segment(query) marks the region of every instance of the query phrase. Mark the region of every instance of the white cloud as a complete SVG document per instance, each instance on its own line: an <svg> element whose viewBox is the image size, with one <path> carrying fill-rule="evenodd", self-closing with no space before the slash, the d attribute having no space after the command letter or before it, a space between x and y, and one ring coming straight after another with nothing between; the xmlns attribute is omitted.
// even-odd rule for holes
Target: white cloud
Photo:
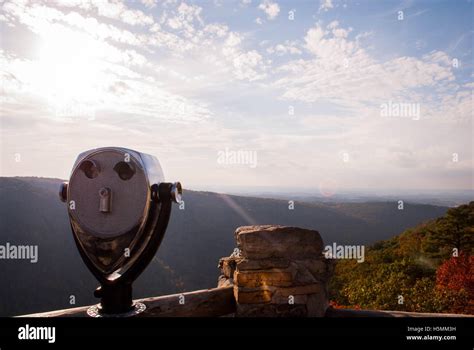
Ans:
<svg viewBox="0 0 474 350"><path fill-rule="evenodd" d="M72 7L70 8L76 7L81 9L88 10L92 9L93 5L92 1L90 0L51 0L51 4L56 4L61 7Z"/></svg>
<svg viewBox="0 0 474 350"><path fill-rule="evenodd" d="M271 20L275 19L278 15L280 11L280 8L278 4L279 3L273 2L270 0L264 0L259 6L258 8L266 13L268 19Z"/></svg>
<svg viewBox="0 0 474 350"><path fill-rule="evenodd" d="M239 45L242 41L242 36L235 32L230 32L225 42L225 45L230 47L234 47Z"/></svg>
<svg viewBox="0 0 474 350"><path fill-rule="evenodd" d="M99 15L102 16L113 19L119 19L128 24L133 25L149 25L153 24L153 17L149 15L144 14L142 11L129 9L126 5L122 3L109 0L100 0L102 1L92 2L97 9Z"/></svg>
<svg viewBox="0 0 474 350"><path fill-rule="evenodd" d="M225 42L222 52L227 59L227 60L231 62L233 67L233 73L237 79L252 81L259 80L265 77L265 73L263 72L266 68L262 57L256 50L246 51L241 48L241 44L244 36L234 32L230 32Z"/></svg>
<svg viewBox="0 0 474 350"><path fill-rule="evenodd" d="M196 18L201 24L202 22L201 16L202 8L196 5L187 5L187 4L183 2L178 8L178 12L182 18L189 22L193 22Z"/></svg>
<svg viewBox="0 0 474 350"><path fill-rule="evenodd" d="M317 25L308 31L305 37L305 48L313 56L308 59L293 60L277 68L283 76L274 84L284 90L284 98L309 102L328 101L336 105L358 109L370 104L377 107L382 101L393 100L409 101L414 100L424 102L427 95L422 93L419 89L427 87L437 89L451 83L454 79L449 57L444 52L433 52L420 58L408 57L399 57L383 62L376 60L361 46L360 42L348 38L350 30L339 28L337 23L333 22L324 29L321 25Z"/></svg>
<svg viewBox="0 0 474 350"><path fill-rule="evenodd" d="M302 49L301 49L299 44L295 41L286 40L284 43L275 45L275 46L268 47L266 51L271 54L275 54L278 56L282 56L287 54L294 55L301 55L302 53Z"/></svg>
<svg viewBox="0 0 474 350"><path fill-rule="evenodd" d="M229 29L227 25L215 23L213 23L205 26L204 30L205 32L213 34L220 38L224 37L228 33Z"/></svg>
<svg viewBox="0 0 474 350"><path fill-rule="evenodd" d="M326 12L333 8L334 6L332 2L332 0L320 0L320 3L319 12L323 11Z"/></svg>
<svg viewBox="0 0 474 350"><path fill-rule="evenodd" d="M330 22L328 26L326 27L329 29L334 29L338 27L339 25L339 21L335 20L331 22Z"/></svg>
<svg viewBox="0 0 474 350"><path fill-rule="evenodd" d="M258 68L262 65L263 61L262 57L257 51L253 50L251 51L245 52L234 56L232 60L235 69L235 73L238 79L243 80L247 80L251 81L256 80L263 78L263 76L258 73Z"/></svg>
<svg viewBox="0 0 474 350"><path fill-rule="evenodd" d="M183 2L177 7L176 11L172 11L171 13L164 13L162 17L162 21L165 21L170 28L181 33L186 38L191 39L196 37L196 33L197 27L201 27L204 26L204 22L201 17L202 8L196 5L189 5Z"/></svg>
<svg viewBox="0 0 474 350"><path fill-rule="evenodd" d="M69 12L65 14L59 10L41 5L34 4L31 6L22 6L17 3L6 3L3 8L6 15L7 13L13 21L17 19L22 23L29 27L34 32L40 34L56 26L61 30L62 24L66 24L79 30L84 31L97 38L102 39L111 39L118 42L136 46L143 44L143 41L141 37L127 30L120 29L110 24L101 23L95 17L86 17L76 12Z"/></svg>
<svg viewBox="0 0 474 350"><path fill-rule="evenodd" d="M53 5L55 4L61 7L72 8L77 8L90 11L93 10L100 16L120 21L133 26L138 25L142 26L147 25L152 25L154 21L152 15L147 15L142 11L134 9L130 9L125 3L117 0L102 0L98 1L90 0L52 0L45 3L48 5ZM153 4L154 0L141 0L147 7ZM29 4L30 7L33 4Z"/></svg>

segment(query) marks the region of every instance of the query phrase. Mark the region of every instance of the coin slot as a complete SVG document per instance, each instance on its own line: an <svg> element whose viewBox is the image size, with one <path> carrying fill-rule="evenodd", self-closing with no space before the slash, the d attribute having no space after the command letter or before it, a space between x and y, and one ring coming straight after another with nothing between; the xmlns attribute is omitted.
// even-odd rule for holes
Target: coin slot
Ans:
<svg viewBox="0 0 474 350"><path fill-rule="evenodd" d="M111 191L108 187L104 187L99 190L100 201L99 204L99 208L100 212L107 213L111 212Z"/></svg>

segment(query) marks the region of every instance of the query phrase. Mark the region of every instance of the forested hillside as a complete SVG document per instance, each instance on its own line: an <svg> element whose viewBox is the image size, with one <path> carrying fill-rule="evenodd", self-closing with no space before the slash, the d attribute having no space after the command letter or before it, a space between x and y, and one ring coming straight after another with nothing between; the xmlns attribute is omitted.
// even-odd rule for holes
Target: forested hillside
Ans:
<svg viewBox="0 0 474 350"><path fill-rule="evenodd" d="M406 230L398 236L372 245L366 253L365 262L359 263L353 260L338 260L330 288L334 307L395 310L422 312L474 313L474 201L449 210L445 216Z"/></svg>

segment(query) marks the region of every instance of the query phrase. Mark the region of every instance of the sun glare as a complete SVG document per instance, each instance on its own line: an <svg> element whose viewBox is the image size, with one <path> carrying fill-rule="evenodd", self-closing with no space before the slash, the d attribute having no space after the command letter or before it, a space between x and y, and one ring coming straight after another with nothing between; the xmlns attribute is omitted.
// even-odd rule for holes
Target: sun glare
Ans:
<svg viewBox="0 0 474 350"><path fill-rule="evenodd" d="M56 31L44 36L44 40L39 51L38 72L40 93L47 98L50 103L57 111L66 108L72 109L77 108L84 104L90 106L100 98L101 75L100 71L101 61L100 57L101 51L100 43L89 36L80 32L68 31Z"/></svg>

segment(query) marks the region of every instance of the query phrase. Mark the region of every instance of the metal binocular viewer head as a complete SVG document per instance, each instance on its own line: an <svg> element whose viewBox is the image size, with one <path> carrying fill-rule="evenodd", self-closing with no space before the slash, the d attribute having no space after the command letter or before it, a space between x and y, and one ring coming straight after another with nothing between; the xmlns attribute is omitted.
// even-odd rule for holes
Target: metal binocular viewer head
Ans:
<svg viewBox="0 0 474 350"><path fill-rule="evenodd" d="M112 147L84 151L77 157L68 183L63 183L60 190L60 199L66 202L73 235L81 256L87 266L101 284L94 294L101 299L100 304L88 310L89 315L94 316L113 314L134 314L143 311L145 306L139 303L133 305L132 296L132 283L138 277L153 258L164 236L170 216L172 202L181 202L182 188L180 182L172 183L164 182L164 176L158 160L152 156L128 149Z"/></svg>

